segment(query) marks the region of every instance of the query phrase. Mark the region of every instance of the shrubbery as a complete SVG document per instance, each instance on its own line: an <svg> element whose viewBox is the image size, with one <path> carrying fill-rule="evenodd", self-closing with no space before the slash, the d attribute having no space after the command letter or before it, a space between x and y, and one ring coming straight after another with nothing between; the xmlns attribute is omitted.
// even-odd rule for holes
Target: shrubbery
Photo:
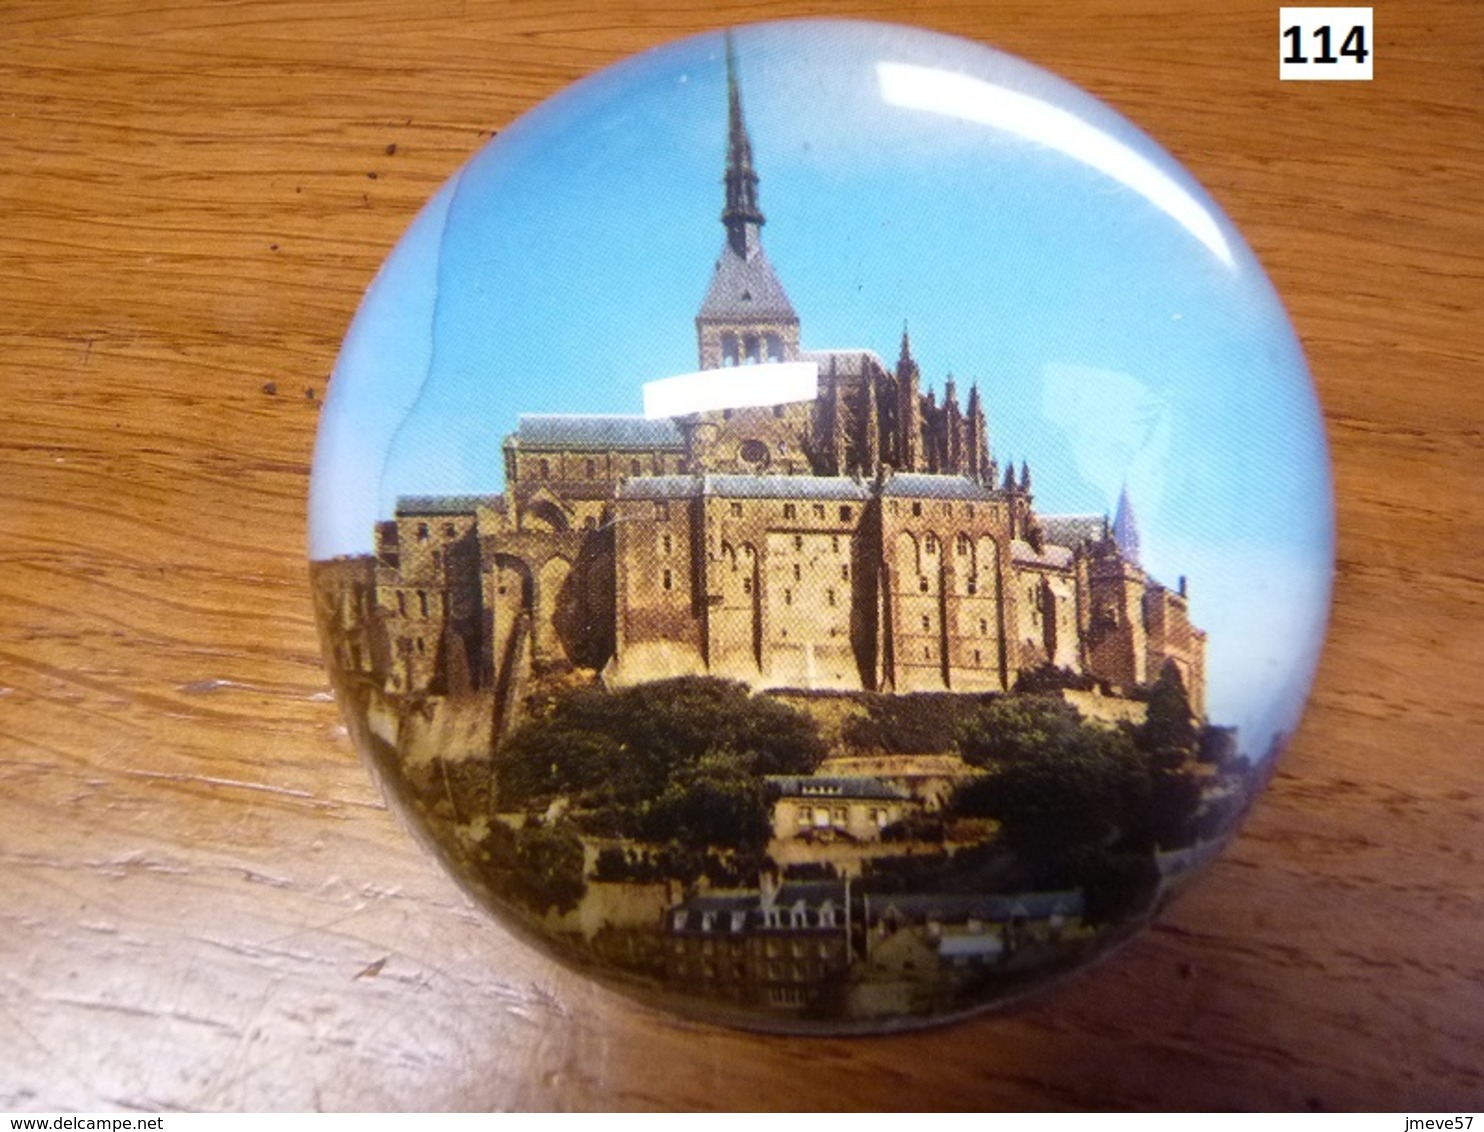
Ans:
<svg viewBox="0 0 1484 1132"><path fill-rule="evenodd" d="M752 696L741 683L689 676L610 692L596 687L571 690L550 699L505 742L498 757L497 804L501 810L539 810L557 797L564 797L586 830L600 835L756 850L765 845L771 831L771 803L762 776L809 773L826 753L813 719L766 696Z"/></svg>
<svg viewBox="0 0 1484 1132"><path fill-rule="evenodd" d="M865 750L878 750L895 754L931 754L951 751L963 722L986 701L986 696L945 693L915 693L903 695L872 694L855 697L864 705L866 714L852 717L843 726L843 739L853 746Z"/></svg>

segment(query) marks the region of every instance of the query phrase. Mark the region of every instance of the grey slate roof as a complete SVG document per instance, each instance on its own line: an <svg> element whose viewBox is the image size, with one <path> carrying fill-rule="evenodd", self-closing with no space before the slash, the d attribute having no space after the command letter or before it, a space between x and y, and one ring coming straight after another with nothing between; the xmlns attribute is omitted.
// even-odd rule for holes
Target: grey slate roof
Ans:
<svg viewBox="0 0 1484 1132"><path fill-rule="evenodd" d="M903 496L949 500L988 501L995 498L995 492L988 487L965 476L899 472L893 475L884 485L882 492L884 497Z"/></svg>
<svg viewBox="0 0 1484 1132"><path fill-rule="evenodd" d="M698 316L698 320L740 321L759 320L797 322L797 316L762 247L754 246L746 257L739 255L728 242L723 248Z"/></svg>
<svg viewBox="0 0 1484 1132"><path fill-rule="evenodd" d="M1103 537L1104 516L1091 514L1072 515L1042 515L1038 516L1046 541L1053 544L1074 549L1085 541L1099 541Z"/></svg>
<svg viewBox="0 0 1484 1132"><path fill-rule="evenodd" d="M814 930L822 927L818 913L827 902L844 916L845 883L838 880L819 881L790 881L781 885L770 902L760 890L735 890L698 895L670 908L666 914L667 929L673 934L708 931L716 933L768 930L796 930L790 915L793 909L802 906L808 916L803 927ZM786 917L774 929L768 929L764 917L766 909L775 909Z"/></svg>
<svg viewBox="0 0 1484 1132"><path fill-rule="evenodd" d="M867 371L868 364L886 372L886 366L878 354L868 349L828 349L824 350L800 350L800 360L813 361L818 365L821 376L833 375L849 377L858 376Z"/></svg>
<svg viewBox="0 0 1484 1132"><path fill-rule="evenodd" d="M470 515L480 508L504 511L504 497L497 495L440 495L436 496L399 496L396 505L396 515Z"/></svg>
<svg viewBox="0 0 1484 1132"><path fill-rule="evenodd" d="M1042 552L1038 554L1030 544L1020 539L1014 539L1011 544L1012 559L1017 563L1047 567L1057 569L1070 569L1073 564L1074 556L1073 551L1063 546L1045 544Z"/></svg>
<svg viewBox="0 0 1484 1132"><path fill-rule="evenodd" d="M1085 906L1080 889L1012 894L912 893L874 894L870 896L872 922L876 921L893 911L912 922L924 922L931 919L947 923L955 923L973 919L1001 922L1017 918L1045 919L1054 915L1073 916L1081 915Z"/></svg>
<svg viewBox="0 0 1484 1132"><path fill-rule="evenodd" d="M671 419L649 419L642 416L557 414L553 415L521 415L515 438L519 445L532 448L558 448L595 451L628 450L683 449L683 440L679 430Z"/></svg>
<svg viewBox="0 0 1484 1132"><path fill-rule="evenodd" d="M856 799L901 800L909 796L878 779L864 776L766 776L767 783L777 787L784 797L805 797L827 799Z"/></svg>
<svg viewBox="0 0 1484 1132"><path fill-rule="evenodd" d="M809 501L830 500L866 501L871 493L871 483L846 477L801 475L674 475L631 478L620 484L618 498L660 499L691 498L701 495L724 498L784 499Z"/></svg>

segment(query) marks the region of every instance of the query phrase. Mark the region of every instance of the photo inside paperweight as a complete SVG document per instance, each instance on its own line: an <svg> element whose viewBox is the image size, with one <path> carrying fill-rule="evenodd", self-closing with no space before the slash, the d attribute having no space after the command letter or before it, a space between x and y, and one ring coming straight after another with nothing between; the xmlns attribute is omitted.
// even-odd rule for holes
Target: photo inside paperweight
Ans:
<svg viewBox="0 0 1484 1132"><path fill-rule="evenodd" d="M1231 426L1189 439L1170 391L1207 343L1152 346L1118 373L1077 334L1116 340L1098 317L1071 317L1059 350L1039 345L1029 394L1015 392L1010 363L979 366L974 351L1031 356L1056 316L1016 314L1061 282L1027 282L1032 264L1012 251L970 249L976 291L957 295L950 280L914 296L903 282L921 269L907 257L889 284L895 324L835 330L854 314L858 247L825 219L850 207L815 193L788 197L790 159L763 211L769 131L751 124L750 56L716 39L648 84L682 102L672 123L703 205L668 221L686 242L624 233L605 270L604 329L584 338L582 306L496 332L490 312L518 290L518 267L457 299L496 342L482 364L446 367L442 386L407 384L364 509L340 508L356 518L347 534L322 533L313 549L316 602L332 675L358 739L445 858L490 903L563 954L618 981L679 994L720 1016L867 1025L960 1012L1006 997L1088 961L1142 924L1163 899L1214 855L1260 787L1312 671L1330 552L1323 473L1292 472ZM447 235L471 217L481 166L432 206L438 289L455 249L513 255ZM675 258L704 243L675 302L623 242L658 238ZM543 342L529 328L545 326L592 349L591 366L563 384L542 376ZM732 403L637 415L644 382L696 372L667 389ZM828 332L866 334L875 347L821 348L799 312L820 309ZM934 337L951 335L978 380L956 380ZM595 231L623 227L613 202L582 205ZM627 412L594 413L609 406L601 373L621 372ZM1195 470L1163 479L1140 455L1154 450ZM910 177L870 205L900 212L915 190ZM1004 223L1029 240L1049 205ZM1105 304L1151 302L1114 279ZM790 264L811 264L808 295L789 287ZM763 75L784 72L782 49L757 52ZM962 208L1000 208L995 185ZM1198 324L1203 282L1182 300ZM1015 154L969 154L984 169ZM1239 347L1221 365L1259 365ZM1277 623L1288 635L1273 646L1261 635Z"/></svg>

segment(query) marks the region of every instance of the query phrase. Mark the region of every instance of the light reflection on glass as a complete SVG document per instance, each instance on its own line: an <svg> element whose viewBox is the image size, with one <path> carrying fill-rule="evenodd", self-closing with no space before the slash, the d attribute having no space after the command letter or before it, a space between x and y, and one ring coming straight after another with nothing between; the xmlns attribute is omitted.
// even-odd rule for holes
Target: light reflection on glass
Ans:
<svg viewBox="0 0 1484 1132"><path fill-rule="evenodd" d="M976 78L935 68L892 62L877 62L876 67L881 97L891 105L930 112L986 125L1062 153L1101 172L1145 198L1202 243L1228 267L1234 267L1233 253L1217 222L1206 207L1159 168L1130 147L1073 114L1034 97Z"/></svg>

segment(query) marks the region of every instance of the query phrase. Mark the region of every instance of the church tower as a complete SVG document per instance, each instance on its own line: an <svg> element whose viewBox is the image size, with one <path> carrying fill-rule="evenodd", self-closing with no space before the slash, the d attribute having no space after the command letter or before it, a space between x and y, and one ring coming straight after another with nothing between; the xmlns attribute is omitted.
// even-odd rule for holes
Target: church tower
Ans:
<svg viewBox="0 0 1484 1132"><path fill-rule="evenodd" d="M762 247L759 233L765 219L758 202L758 177L753 164L752 147L744 117L732 38L727 34L728 131L724 207L721 218L727 236L696 322L700 369L797 360L799 351L799 320Z"/></svg>

